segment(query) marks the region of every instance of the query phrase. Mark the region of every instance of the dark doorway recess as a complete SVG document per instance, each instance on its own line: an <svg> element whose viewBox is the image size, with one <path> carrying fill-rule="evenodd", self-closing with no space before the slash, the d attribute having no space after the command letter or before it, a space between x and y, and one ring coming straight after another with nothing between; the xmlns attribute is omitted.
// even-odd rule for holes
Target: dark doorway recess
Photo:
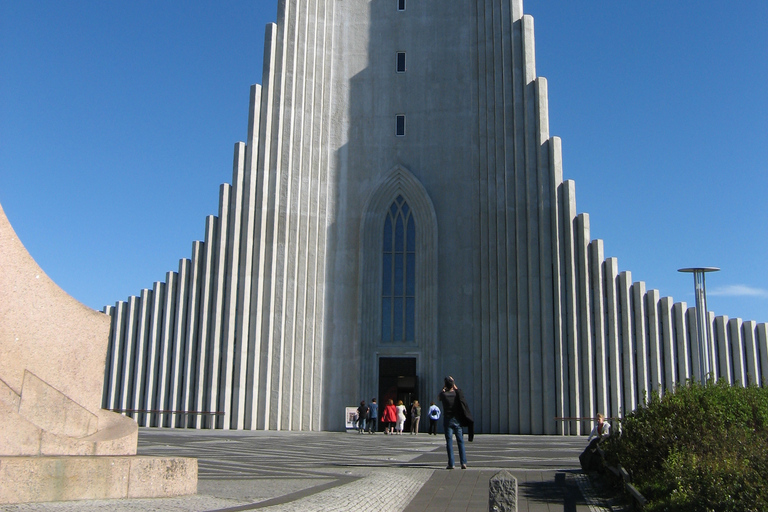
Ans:
<svg viewBox="0 0 768 512"><path fill-rule="evenodd" d="M378 398L380 415L391 398L395 405L401 400L409 413L412 402L417 399L418 379L416 372L416 358L410 357L381 357L379 361L379 389ZM410 418L406 419L405 431L409 428ZM384 430L380 422L379 422L379 429Z"/></svg>

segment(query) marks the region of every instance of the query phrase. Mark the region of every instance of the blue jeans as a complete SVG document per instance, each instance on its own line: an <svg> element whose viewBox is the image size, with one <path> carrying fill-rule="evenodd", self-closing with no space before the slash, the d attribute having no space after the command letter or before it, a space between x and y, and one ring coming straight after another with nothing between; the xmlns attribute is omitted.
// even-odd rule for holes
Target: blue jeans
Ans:
<svg viewBox="0 0 768 512"><path fill-rule="evenodd" d="M452 438L455 434L459 452L460 462L462 465L466 465L466 457L463 439L463 431L459 421L455 418L444 418L444 428L448 458L448 466L453 468L455 463L454 456Z"/></svg>

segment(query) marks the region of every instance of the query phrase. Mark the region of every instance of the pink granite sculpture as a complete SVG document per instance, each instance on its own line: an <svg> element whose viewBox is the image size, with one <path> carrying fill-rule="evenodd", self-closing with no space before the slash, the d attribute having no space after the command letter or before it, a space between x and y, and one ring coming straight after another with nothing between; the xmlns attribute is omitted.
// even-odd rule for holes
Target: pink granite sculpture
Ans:
<svg viewBox="0 0 768 512"><path fill-rule="evenodd" d="M23 246L0 206L0 503L78 499L166 496L196 493L197 464L195 459L161 459L136 456L138 427L134 419L101 409L101 402L110 320L108 316L84 306L58 287L39 267ZM147 478L148 473L157 472L158 478Z"/></svg>

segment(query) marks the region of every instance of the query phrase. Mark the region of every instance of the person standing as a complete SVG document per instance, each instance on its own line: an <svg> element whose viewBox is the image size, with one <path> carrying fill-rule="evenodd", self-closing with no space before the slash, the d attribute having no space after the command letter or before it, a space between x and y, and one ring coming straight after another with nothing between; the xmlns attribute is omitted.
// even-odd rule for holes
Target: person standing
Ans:
<svg viewBox="0 0 768 512"><path fill-rule="evenodd" d="M381 419L385 426L385 434L394 433L394 425L397 420L397 411L394 404L392 399L389 399L387 404L384 409Z"/></svg>
<svg viewBox="0 0 768 512"><path fill-rule="evenodd" d="M428 411L429 423L429 429L428 434L436 435L437 432L436 429L437 422L441 416L441 412L438 406L432 401Z"/></svg>
<svg viewBox="0 0 768 512"><path fill-rule="evenodd" d="M473 441L473 420L462 391L457 387L453 378L450 376L444 378L444 386L439 395L439 399L443 406L443 421L448 459L448 464L446 469L454 469L455 464L452 439L455 435L459 453L460 463L462 469L467 469L467 464L463 436L462 424L468 425L469 434L468 440Z"/></svg>
<svg viewBox="0 0 768 512"><path fill-rule="evenodd" d="M366 423L369 413L369 408L363 399L357 409L358 417L358 431L361 435L365 431Z"/></svg>
<svg viewBox="0 0 768 512"><path fill-rule="evenodd" d="M418 401L419 400L415 400L411 408L411 433L415 435L419 433L419 425L421 413L421 407Z"/></svg>
<svg viewBox="0 0 768 512"><path fill-rule="evenodd" d="M373 397L369 406L368 431L371 435L376 432L378 413L378 405L375 397Z"/></svg>
<svg viewBox="0 0 768 512"><path fill-rule="evenodd" d="M406 408L404 405L402 400L399 400L396 408L397 416L396 429L398 435L401 435L403 431L403 427L406 420Z"/></svg>

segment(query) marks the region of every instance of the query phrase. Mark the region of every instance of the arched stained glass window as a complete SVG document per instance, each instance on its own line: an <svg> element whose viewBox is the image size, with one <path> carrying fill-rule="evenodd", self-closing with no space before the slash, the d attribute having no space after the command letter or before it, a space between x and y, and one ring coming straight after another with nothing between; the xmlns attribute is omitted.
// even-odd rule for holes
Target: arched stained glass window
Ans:
<svg viewBox="0 0 768 512"><path fill-rule="evenodd" d="M415 342L415 222L409 207L402 196L398 196L388 210L383 232L382 299L382 343L402 343Z"/></svg>

